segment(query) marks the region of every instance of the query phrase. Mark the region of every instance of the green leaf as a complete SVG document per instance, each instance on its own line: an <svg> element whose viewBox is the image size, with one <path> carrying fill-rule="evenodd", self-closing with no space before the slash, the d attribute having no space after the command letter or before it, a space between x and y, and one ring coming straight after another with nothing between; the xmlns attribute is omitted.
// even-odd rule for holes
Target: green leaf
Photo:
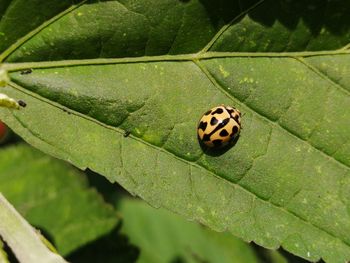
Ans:
<svg viewBox="0 0 350 263"><path fill-rule="evenodd" d="M2 68L10 72L11 83L2 91L11 97L24 100L28 106L18 111L0 110L0 118L31 144L52 155L68 161L81 168L88 167L146 200L154 206L162 206L218 230L227 230L247 241L253 241L267 248L283 247L288 251L313 261L320 259L331 262L344 262L350 259L350 124L350 40L349 1L339 0L326 5L320 1L254 1L223 0L219 2L192 0L83 1L68 8L64 7L57 1L42 6L41 12L37 10L43 0L37 0L30 4L19 0L10 3L0 23L2 35ZM235 146L225 152L204 151L199 146L196 135L197 122L205 111L219 104L226 104L238 107L243 113L243 130ZM22 11L32 7L34 13L28 12L24 21ZM131 132L129 137L123 137L124 131Z"/></svg>
<svg viewBox="0 0 350 263"><path fill-rule="evenodd" d="M200 262L223 263L233 262L237 263L242 262L259 262L252 248L247 244L225 233L218 233L203 227L193 222L189 222L174 214L162 209L156 210L143 202L125 199L119 203L118 207L123 217L122 227L121 231L130 238L130 242L140 247L140 255L137 263L150 262L158 263L179 262Z"/></svg>
<svg viewBox="0 0 350 263"><path fill-rule="evenodd" d="M118 221L118 217L111 206L105 204L97 193L93 190L87 188L87 183L82 175L74 169L63 163L39 152L25 145L21 145L4 148L0 150L0 190L29 222L36 227L39 227L51 240L60 253L65 255L85 244L111 231Z"/></svg>

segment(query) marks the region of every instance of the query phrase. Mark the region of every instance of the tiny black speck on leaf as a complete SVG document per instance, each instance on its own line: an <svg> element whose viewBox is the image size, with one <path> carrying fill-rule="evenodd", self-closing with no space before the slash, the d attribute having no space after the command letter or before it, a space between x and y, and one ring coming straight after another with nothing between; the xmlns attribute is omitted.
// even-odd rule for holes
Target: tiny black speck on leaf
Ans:
<svg viewBox="0 0 350 263"><path fill-rule="evenodd" d="M62 110L68 114L71 114L71 112L70 112L66 109L64 109Z"/></svg>
<svg viewBox="0 0 350 263"><path fill-rule="evenodd" d="M18 100L18 104L22 107L23 107L23 108L27 106L27 104L22 100Z"/></svg>
<svg viewBox="0 0 350 263"><path fill-rule="evenodd" d="M22 75L24 75L32 73L32 69L26 69L24 70L23 70L19 73Z"/></svg>

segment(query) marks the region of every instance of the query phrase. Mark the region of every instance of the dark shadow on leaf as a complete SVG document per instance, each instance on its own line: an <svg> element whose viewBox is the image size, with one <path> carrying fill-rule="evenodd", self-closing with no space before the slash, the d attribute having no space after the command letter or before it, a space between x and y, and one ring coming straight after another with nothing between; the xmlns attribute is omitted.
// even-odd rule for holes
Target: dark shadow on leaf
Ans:
<svg viewBox="0 0 350 263"><path fill-rule="evenodd" d="M209 148L198 139L198 141L202 150L204 153L205 154L213 157L217 157L222 155L226 153L228 151L235 146L240 136L241 135L238 135L227 145L221 148Z"/></svg>
<svg viewBox="0 0 350 263"><path fill-rule="evenodd" d="M1 0L0 13L0 21L2 17L6 11L9 5L11 4L11 0L3 0L2 2Z"/></svg>
<svg viewBox="0 0 350 263"><path fill-rule="evenodd" d="M315 0L293 1L283 0L275 1L269 0L249 15L253 20L268 26L271 26L278 21L289 29L294 30L298 24L302 21L304 22L313 35L318 35L321 31L322 27L326 28L334 34L341 34L350 29L350 16L343 10L349 10L350 6L350 1L346 1L342 0L338 1L329 1L326 3L322 0Z"/></svg>
<svg viewBox="0 0 350 263"><path fill-rule="evenodd" d="M334 34L340 35L350 30L350 17L345 10L350 10L350 1L346 0L332 0L326 2L322 0L303 0L299 1L281 0L266 0L256 8L248 14L251 19L258 23L271 27L277 22L291 30L295 29L299 23L304 22L310 32L314 35L318 35L324 27ZM238 19L234 22L237 23L245 16L238 17L241 13L241 10L246 10L258 3L258 0L241 1L223 0L219 1L201 0L200 1L206 9L214 25L219 23L220 19L227 23L236 18Z"/></svg>
<svg viewBox="0 0 350 263"><path fill-rule="evenodd" d="M21 142L23 142L23 140L9 128L7 127L8 130L6 136L0 139L0 145L1 147L5 147Z"/></svg>
<svg viewBox="0 0 350 263"><path fill-rule="evenodd" d="M35 225L31 225L36 229L34 230L39 231L40 234L55 247L56 247L55 241L53 236L45 229L41 227Z"/></svg>
<svg viewBox="0 0 350 263"><path fill-rule="evenodd" d="M116 183L112 183L109 181L103 176L97 173L96 173L89 169L86 169L85 173L88 179L89 183L90 186L96 188L96 189L103 197L105 201L113 205L114 206L116 206L121 198L121 197L126 196L130 196L130 194L123 188L118 184Z"/></svg>
<svg viewBox="0 0 350 263"><path fill-rule="evenodd" d="M259 263L267 263L274 262L275 260L271 253L273 251L268 249L267 249L258 245L253 242L250 244L259 260ZM300 257L294 255L286 251L282 248L281 248L277 250L284 259L289 263L308 263L311 262ZM321 261L317 261L317 263L324 263L324 260L319 260Z"/></svg>
<svg viewBox="0 0 350 263"><path fill-rule="evenodd" d="M121 263L129 263L136 262L140 252L137 247L129 243L128 237L120 233L120 224L113 230L108 234L86 245L75 251L67 257L67 260L72 263L97 263L95 262L114 263L116 262Z"/></svg>
<svg viewBox="0 0 350 263"><path fill-rule="evenodd" d="M309 261L303 259L288 252L282 248L281 247L278 251L287 259L289 263L308 263ZM318 263L325 263L322 259L318 261L316 262Z"/></svg>
<svg viewBox="0 0 350 263"><path fill-rule="evenodd" d="M186 263L187 261L183 258L180 256L178 256L176 257L169 262L170 263Z"/></svg>
<svg viewBox="0 0 350 263"><path fill-rule="evenodd" d="M214 28L218 29L225 24L230 22L233 18L238 16L241 12L241 9L239 1L230 1L222 0L218 1L206 0L200 0L201 4L204 6L211 21L214 26ZM258 2L258 0L257 0L253 2ZM249 1L247 2L251 2L253 1Z"/></svg>

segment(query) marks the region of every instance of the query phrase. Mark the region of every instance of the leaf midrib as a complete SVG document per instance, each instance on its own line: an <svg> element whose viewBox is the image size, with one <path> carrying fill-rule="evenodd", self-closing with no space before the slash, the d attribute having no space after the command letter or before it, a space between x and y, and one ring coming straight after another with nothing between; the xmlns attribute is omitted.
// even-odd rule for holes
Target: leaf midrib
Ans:
<svg viewBox="0 0 350 263"><path fill-rule="evenodd" d="M69 67L73 66L94 65L121 64L133 63L158 62L185 61L192 61L208 59L223 58L253 58L257 57L264 58L290 58L299 59L318 56L343 55L350 55L350 49L346 49L342 48L336 50L318 51L287 52L216 52L196 53L173 55L147 56L137 57L109 58L84 59L70 60L49 61L27 62L8 62L0 63L0 67L10 72L26 69L46 68Z"/></svg>
<svg viewBox="0 0 350 263"><path fill-rule="evenodd" d="M308 140L301 137L297 134L292 132L281 125L277 122L251 108L252 107L230 94L219 84L217 82L210 73L205 71L198 63L202 60L216 58L223 58L220 52L210 52L203 54L195 53L197 54L179 55L170 55L143 57L131 58L109 59L98 59L76 60L55 61L41 62L9 63L3 64L2 68L10 72L14 72L25 69L32 68L30 69L39 68L58 68L62 67L85 66L96 65L119 64L155 62L187 61L192 61L213 84L217 88L232 100L238 101L253 111L260 117L266 120L270 123L279 127L294 137L308 144L314 149L331 160L335 161L342 166L349 170L350 168L347 164L314 145ZM302 59L302 56L294 56L289 53L284 54L274 53L269 53L275 56L269 56L263 53L249 53L250 54L258 54L259 57L281 57L281 55L286 58L296 59L301 64L311 70ZM349 97L350 92L318 70L315 72L321 76L322 76L336 88ZM315 54L315 52L301 52L304 53L314 53L308 56L323 56L328 55L331 51L328 52L323 52L320 54ZM350 54L350 50L337 50L337 55L346 55ZM235 57L243 57L238 53L234 53ZM247 55L246 57L252 57Z"/></svg>
<svg viewBox="0 0 350 263"><path fill-rule="evenodd" d="M286 208L272 202L268 199L265 199L242 185L239 184L239 181L235 182L219 175L210 170L194 161L187 160L164 148L150 143L140 138L131 134L127 137L136 141L171 156L176 159L184 163L189 166L204 170L211 175L220 180L223 180L232 186L241 188L241 189L249 194L251 194L258 199L263 202L271 205L277 209L283 212L292 216L308 225L309 225L337 240L350 248L350 243L342 239L334 234L323 228L303 218L294 212L289 210ZM43 102L51 105L60 109L68 109L61 104L51 101L37 94L27 90L19 85L15 83L10 83L10 86L15 89ZM75 116L85 119L105 128L112 130L122 135L126 132L120 129L120 128L108 125L98 120L91 117L75 111L69 108L68 111ZM11 113L20 125L31 132L31 130L18 120L12 110ZM35 137L46 144L50 144L50 143L39 137ZM346 166L347 170L350 168Z"/></svg>

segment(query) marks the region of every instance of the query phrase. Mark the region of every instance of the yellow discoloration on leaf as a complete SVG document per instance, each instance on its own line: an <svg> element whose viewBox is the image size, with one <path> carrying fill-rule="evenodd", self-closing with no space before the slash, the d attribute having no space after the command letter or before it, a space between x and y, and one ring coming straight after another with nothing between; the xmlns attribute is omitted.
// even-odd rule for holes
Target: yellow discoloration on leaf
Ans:
<svg viewBox="0 0 350 263"><path fill-rule="evenodd" d="M225 70L222 65L219 65L219 69L223 77L226 78L231 74Z"/></svg>
<svg viewBox="0 0 350 263"><path fill-rule="evenodd" d="M249 77L244 77L243 79L239 81L239 84L247 83L251 84L255 82L255 80L253 78Z"/></svg>
<svg viewBox="0 0 350 263"><path fill-rule="evenodd" d="M197 207L197 211L201 213L204 213L205 212L203 208L201 207Z"/></svg>

